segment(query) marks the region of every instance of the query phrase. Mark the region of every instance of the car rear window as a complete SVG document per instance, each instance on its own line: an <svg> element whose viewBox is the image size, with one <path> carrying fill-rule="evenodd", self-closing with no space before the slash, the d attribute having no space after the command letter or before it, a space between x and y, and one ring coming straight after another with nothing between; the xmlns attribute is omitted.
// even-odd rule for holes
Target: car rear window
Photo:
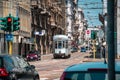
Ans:
<svg viewBox="0 0 120 80"><path fill-rule="evenodd" d="M108 74L105 72L67 72L65 75L65 76L64 80L108 80ZM120 74L116 74L116 80L120 80Z"/></svg>

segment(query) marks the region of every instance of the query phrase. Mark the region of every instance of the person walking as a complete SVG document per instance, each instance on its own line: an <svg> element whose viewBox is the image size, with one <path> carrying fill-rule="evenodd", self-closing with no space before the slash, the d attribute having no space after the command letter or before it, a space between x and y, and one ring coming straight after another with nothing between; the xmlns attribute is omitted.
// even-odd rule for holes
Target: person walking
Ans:
<svg viewBox="0 0 120 80"><path fill-rule="evenodd" d="M101 48L102 58L104 58L104 62L106 63L106 50L104 45L103 44Z"/></svg>
<svg viewBox="0 0 120 80"><path fill-rule="evenodd" d="M105 58L105 46L102 45L101 49L102 53L102 57Z"/></svg>

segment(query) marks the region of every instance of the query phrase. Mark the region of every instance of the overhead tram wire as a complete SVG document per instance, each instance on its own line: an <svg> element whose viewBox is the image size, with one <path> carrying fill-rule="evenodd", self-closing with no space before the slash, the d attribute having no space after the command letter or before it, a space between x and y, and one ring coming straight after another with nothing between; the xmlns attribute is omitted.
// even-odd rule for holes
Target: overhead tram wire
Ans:
<svg viewBox="0 0 120 80"><path fill-rule="evenodd" d="M77 7L84 9L103 9L102 4L104 3L100 2L87 2L85 3L81 1L79 1L78 4L79 6ZM100 5L101 5L101 7L97 7ZM86 6L88 7L90 8L86 8ZM81 3L80 4L80 2L81 2ZM95 7L92 7L93 6Z"/></svg>
<svg viewBox="0 0 120 80"><path fill-rule="evenodd" d="M95 7L91 7L91 8L85 8L85 7L77 7L82 9L105 9L101 7L95 8ZM106 8L105 8L106 9Z"/></svg>

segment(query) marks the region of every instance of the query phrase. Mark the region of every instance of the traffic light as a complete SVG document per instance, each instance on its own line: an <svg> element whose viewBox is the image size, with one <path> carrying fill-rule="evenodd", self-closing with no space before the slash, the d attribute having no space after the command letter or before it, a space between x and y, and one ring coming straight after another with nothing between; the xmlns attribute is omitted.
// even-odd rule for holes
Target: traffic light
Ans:
<svg viewBox="0 0 120 80"><path fill-rule="evenodd" d="M0 18L1 22L0 23L2 25L1 30L3 30L7 32L11 32L12 30L12 17L10 13L9 16L2 18Z"/></svg>
<svg viewBox="0 0 120 80"><path fill-rule="evenodd" d="M91 39L96 39L96 33L97 32L93 31L91 33Z"/></svg>
<svg viewBox="0 0 120 80"><path fill-rule="evenodd" d="M0 18L1 22L0 21L1 29L1 30L5 30L7 22L6 24L6 17L4 18Z"/></svg>
<svg viewBox="0 0 120 80"><path fill-rule="evenodd" d="M18 17L13 17L13 31L16 31L20 29L19 24L20 26L20 21L19 23L20 18Z"/></svg>
<svg viewBox="0 0 120 80"><path fill-rule="evenodd" d="M6 31L11 32L12 30L12 17L7 17L7 24Z"/></svg>
<svg viewBox="0 0 120 80"><path fill-rule="evenodd" d="M5 26L6 26L6 17L4 18L0 18L1 22L0 21L0 25Z"/></svg>
<svg viewBox="0 0 120 80"><path fill-rule="evenodd" d="M11 27L12 25L12 17L7 17L7 27Z"/></svg>
<svg viewBox="0 0 120 80"><path fill-rule="evenodd" d="M9 16L2 18L0 18L1 22L0 21L0 25L2 25L1 30L3 30L7 32L12 32L16 31L20 29L19 24L20 26L20 21L19 23L20 18L18 17L14 17L10 15L12 14L9 14Z"/></svg>

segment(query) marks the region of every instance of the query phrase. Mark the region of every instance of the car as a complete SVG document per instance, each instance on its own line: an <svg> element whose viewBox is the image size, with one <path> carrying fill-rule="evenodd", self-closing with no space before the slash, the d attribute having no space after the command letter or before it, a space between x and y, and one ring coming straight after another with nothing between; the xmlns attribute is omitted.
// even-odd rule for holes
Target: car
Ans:
<svg viewBox="0 0 120 80"><path fill-rule="evenodd" d="M80 50L80 52L86 52L86 48L85 47L81 47Z"/></svg>
<svg viewBox="0 0 120 80"><path fill-rule="evenodd" d="M76 47L72 47L71 50L72 53L75 52L79 51L78 50Z"/></svg>
<svg viewBox="0 0 120 80"><path fill-rule="evenodd" d="M41 60L41 55L39 51L29 51L26 56L26 60L29 61L38 60L36 61Z"/></svg>
<svg viewBox="0 0 120 80"><path fill-rule="evenodd" d="M107 78L108 74L107 72L108 66L108 64L101 61L97 62L86 62L79 64L72 65L66 68L63 72L60 78L60 80L108 80L108 76ZM120 80L120 62L116 62L115 67L115 72L116 80Z"/></svg>
<svg viewBox="0 0 120 80"><path fill-rule="evenodd" d="M40 78L38 72L36 70L34 65L30 65L27 61L25 61L23 57L15 55L4 54L0 54L0 80L40 80Z"/></svg>

